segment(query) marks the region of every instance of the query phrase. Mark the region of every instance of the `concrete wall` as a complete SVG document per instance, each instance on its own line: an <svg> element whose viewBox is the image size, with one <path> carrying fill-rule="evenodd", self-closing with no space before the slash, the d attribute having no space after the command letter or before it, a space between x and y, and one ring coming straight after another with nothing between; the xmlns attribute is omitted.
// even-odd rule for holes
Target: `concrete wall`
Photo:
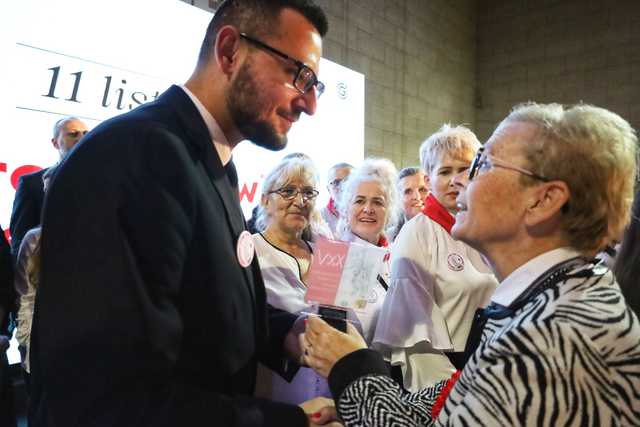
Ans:
<svg viewBox="0 0 640 427"><path fill-rule="evenodd" d="M640 0L316 0L329 15L330 29L324 43L324 57L366 74L366 96L365 145L366 155L388 157L399 167L418 163L417 151L422 140L445 122L467 123L484 141L513 105L529 100L570 104L582 101L611 109L626 118L636 129L640 128ZM208 11L218 0L184 0Z"/></svg>
<svg viewBox="0 0 640 427"><path fill-rule="evenodd" d="M475 123L474 99L475 95L475 53L476 11L475 0L317 0L329 17L330 30L324 42L324 57L366 75L365 140L365 155L390 158L398 167L418 164L418 148L422 141L445 122L465 123L473 127ZM184 0L206 10L212 10L209 5L216 6L209 0Z"/></svg>
<svg viewBox="0 0 640 427"><path fill-rule="evenodd" d="M636 0L490 0L479 0L478 4L477 63L477 88L478 92L476 115L477 133L480 138L486 138L499 120L505 117L512 105L529 100L544 102L574 103L582 101L610 109L628 120L636 129L640 128L640 1Z"/></svg>
<svg viewBox="0 0 640 427"><path fill-rule="evenodd" d="M445 122L466 123L473 127L475 123L473 100L475 92L475 0L317 0L329 14L330 30L324 43L325 57L366 75L366 96L365 145L366 155L390 158L399 167L418 164L418 148L422 141Z"/></svg>

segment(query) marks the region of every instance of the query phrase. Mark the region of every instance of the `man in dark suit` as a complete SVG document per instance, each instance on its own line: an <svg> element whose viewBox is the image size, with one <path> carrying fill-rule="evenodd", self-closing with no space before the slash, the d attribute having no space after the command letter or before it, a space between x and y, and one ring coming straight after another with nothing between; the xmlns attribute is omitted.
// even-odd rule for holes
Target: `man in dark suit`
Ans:
<svg viewBox="0 0 640 427"><path fill-rule="evenodd" d="M254 386L257 360L280 370L287 354L296 360L301 356L291 329L296 317L266 307L264 285L239 204L236 172L230 153L243 138L270 149L284 148L288 130L302 113L313 115L322 85L316 78L321 54L321 38L328 29L324 12L308 0L228 0L221 5L208 27L195 71L184 86L174 86L153 102L101 124L65 159L53 178L44 209L41 246L41 280L37 296L31 341L32 399L30 426L183 426L198 425L237 426L308 426L310 418L298 407L250 397Z"/></svg>
<svg viewBox="0 0 640 427"><path fill-rule="evenodd" d="M27 231L39 225L44 197L42 177L47 169L42 170L21 176L18 181L10 222L11 242L11 248L14 258L16 257L22 240ZM59 153L61 160L77 144L88 131L86 124L76 117L64 117L56 122L53 129L52 145Z"/></svg>
<svg viewBox="0 0 640 427"><path fill-rule="evenodd" d="M13 264L11 258L9 245L3 233L0 236L0 425L8 427L16 426L16 422L13 387L10 372L6 351L9 347L10 336L12 332L9 327L10 319L10 313L15 312L16 295L13 284Z"/></svg>

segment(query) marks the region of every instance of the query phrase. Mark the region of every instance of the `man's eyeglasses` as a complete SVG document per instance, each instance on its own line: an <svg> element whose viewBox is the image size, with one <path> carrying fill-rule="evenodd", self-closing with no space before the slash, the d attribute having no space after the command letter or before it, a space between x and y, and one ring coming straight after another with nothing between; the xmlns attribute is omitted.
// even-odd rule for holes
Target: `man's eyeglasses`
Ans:
<svg viewBox="0 0 640 427"><path fill-rule="evenodd" d="M526 175L544 182L550 181L549 179L530 171L499 159L484 153L484 147L480 147L470 168L469 175L469 180L472 180L482 172L486 171L494 167L499 167L515 171Z"/></svg>
<svg viewBox="0 0 640 427"><path fill-rule="evenodd" d="M293 85L300 93L305 94L313 87L315 88L316 97L319 98L325 90L325 86L322 82L318 81L317 77L314 71L302 62L260 41L249 36L245 33L240 33L240 36L252 44L256 46L272 53L295 64L298 68L296 75L293 81Z"/></svg>
<svg viewBox="0 0 640 427"><path fill-rule="evenodd" d="M299 189L295 187L284 187L270 192L267 194L272 194L274 193L280 195L285 201L290 201L296 198L298 194L302 195L303 201L309 201L315 199L320 192L312 188L305 188Z"/></svg>

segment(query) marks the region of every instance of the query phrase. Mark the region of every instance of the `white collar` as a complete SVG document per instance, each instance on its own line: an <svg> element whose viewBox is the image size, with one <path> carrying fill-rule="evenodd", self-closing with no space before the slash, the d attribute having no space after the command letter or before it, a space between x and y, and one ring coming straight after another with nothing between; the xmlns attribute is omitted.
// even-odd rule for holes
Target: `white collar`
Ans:
<svg viewBox="0 0 640 427"><path fill-rule="evenodd" d="M507 307L514 301L542 274L554 266L570 259L581 256L581 254L573 249L568 247L563 247L552 250L542 254L528 261L519 267L506 277L498 286L491 299L491 301Z"/></svg>
<svg viewBox="0 0 640 427"><path fill-rule="evenodd" d="M221 147L230 147L227 138L215 119L212 115L195 95L184 85L178 85L189 97L195 105L207 127L211 140L222 161L226 156L221 156ZM225 165L229 160L221 162Z"/></svg>

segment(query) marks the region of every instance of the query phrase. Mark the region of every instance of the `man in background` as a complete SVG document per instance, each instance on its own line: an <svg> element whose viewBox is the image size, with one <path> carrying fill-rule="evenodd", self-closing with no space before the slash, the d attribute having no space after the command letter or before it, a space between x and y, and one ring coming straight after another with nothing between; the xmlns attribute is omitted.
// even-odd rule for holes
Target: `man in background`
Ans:
<svg viewBox="0 0 640 427"><path fill-rule="evenodd" d="M340 201L339 200L341 189L341 184L348 176L354 167L347 163L338 163L331 167L328 173L327 180L327 190L329 191L330 197L328 204L321 209L321 216L330 228L332 233L336 236L336 229L339 217L339 215L336 204Z"/></svg>
<svg viewBox="0 0 640 427"><path fill-rule="evenodd" d="M40 224L44 195L42 178L47 169L43 169L39 171L21 176L18 182L10 221L11 243L11 248L14 258L17 257L20 244L26 232ZM56 122L53 128L53 137L50 142L58 152L61 161L68 153L88 132L87 124L75 117L64 117Z"/></svg>

